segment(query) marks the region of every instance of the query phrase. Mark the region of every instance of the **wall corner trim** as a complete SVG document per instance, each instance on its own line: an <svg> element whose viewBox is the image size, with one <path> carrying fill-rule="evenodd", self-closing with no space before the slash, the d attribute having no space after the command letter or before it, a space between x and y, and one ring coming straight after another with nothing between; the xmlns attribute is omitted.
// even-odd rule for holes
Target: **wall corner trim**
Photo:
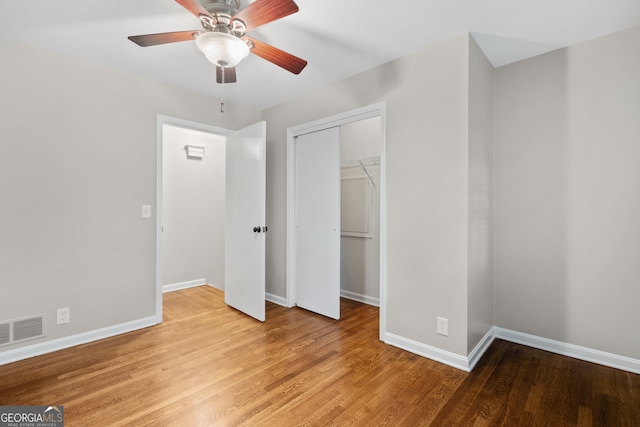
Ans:
<svg viewBox="0 0 640 427"><path fill-rule="evenodd" d="M472 371L485 352L490 346L493 342L495 338L495 327L492 327L483 337L469 354L467 359L468 361L468 372Z"/></svg>
<svg viewBox="0 0 640 427"><path fill-rule="evenodd" d="M111 337L156 325L156 315L116 325L90 331L66 337L45 342L39 343L0 353L0 365L6 364L57 351L83 344Z"/></svg>
<svg viewBox="0 0 640 427"><path fill-rule="evenodd" d="M586 361L630 372L640 374L640 360L627 357L589 348L519 332L498 327L494 327L494 337L519 344Z"/></svg>

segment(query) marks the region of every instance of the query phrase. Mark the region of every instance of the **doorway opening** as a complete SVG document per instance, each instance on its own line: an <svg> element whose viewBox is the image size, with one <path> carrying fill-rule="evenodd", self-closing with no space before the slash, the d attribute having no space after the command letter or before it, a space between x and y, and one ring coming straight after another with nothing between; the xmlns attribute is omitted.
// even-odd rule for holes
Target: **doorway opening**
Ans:
<svg viewBox="0 0 640 427"><path fill-rule="evenodd" d="M227 304L261 321L265 321L265 280L266 184L266 123L261 122L233 131L171 117L159 115L157 123L156 230L156 323L162 322L162 294L164 290L174 290L207 283L224 289ZM190 244L172 236L171 244L178 244L178 248L172 248L172 257L179 256L179 264L188 266L187 274L204 275L205 270L213 276L184 280L184 272L178 268L169 271L172 281L181 280L176 283L164 283L163 245L165 225L176 226L176 222L190 222L185 229L193 228L191 235L195 235L208 255L218 257L217 268L211 269L214 259L206 259L200 264L196 258L200 255L197 249L186 254L180 248ZM165 145L178 152L177 157L184 164L176 169L185 169L184 162L201 162L208 156L219 157L207 165L191 163L186 174L194 173L198 166L216 170L210 171L200 170L196 177L182 177L187 184L177 189L164 189ZM188 211L180 218L167 218L172 224L166 224L163 210L164 198L170 195L173 199L186 200L185 205L172 210ZM211 188L204 189L195 182L199 178L215 180L216 172L220 177L219 182ZM197 215L211 215L218 214L217 221L197 221ZM213 198L201 193L210 191L219 193ZM177 136L177 141L171 141L171 136ZM202 200L212 202L203 205ZM179 224L184 230L186 224Z"/></svg>
<svg viewBox="0 0 640 427"><path fill-rule="evenodd" d="M163 232L162 239L163 255L162 264L164 292L207 284L224 290L225 236L225 136L172 125L163 124L163 162L162 195Z"/></svg>
<svg viewBox="0 0 640 427"><path fill-rule="evenodd" d="M305 146L315 143L305 136L315 133L320 133L329 129L343 126L347 129L369 119L377 118L376 125L379 138L379 155L362 154L367 150L362 147L352 149L352 153L341 163L339 155L328 167L335 167L339 175L349 176L349 173L341 174L341 165L348 169L356 163L368 175L366 179L361 176L346 185L353 195L357 195L362 203L375 202L373 193L368 195L372 184L377 188L379 207L378 215L379 223L378 237L379 247L378 257L379 261L378 273L379 277L380 339L384 341L386 334L386 260L387 236L386 205L386 104L382 102L287 129L287 238L286 303L289 308L297 305L298 299L297 293L299 279L297 270L300 254L298 248L297 229L299 222L299 201L300 195L296 188L298 178L296 173L300 155L299 150L310 152ZM358 239L366 239L371 236L372 217L366 215L372 213L360 204L360 213L346 218L349 228L353 228L351 236L358 235ZM360 292L347 289L342 294L353 299ZM337 192L338 196L343 181L339 178ZM299 137L306 142L298 148ZM340 240L341 233L346 230L342 229L337 233ZM327 228L329 234L336 230ZM375 300L363 302L372 304ZM360 142L364 147L368 144ZM354 149L359 154L353 154Z"/></svg>
<svg viewBox="0 0 640 427"><path fill-rule="evenodd" d="M157 119L156 168L156 273L156 323L162 323L162 291L179 289L190 285L186 282L176 283L174 277L168 277L171 283L165 283L163 267L164 253L163 249L164 229L164 201L165 143L170 144L179 151L179 143L171 143L167 141L173 137L177 137L183 131L202 140L192 145L199 147L205 146L203 141L212 141L216 138L224 138L230 132L225 129L168 116L158 115ZM212 281L207 277L198 277L191 281L191 286L200 285L204 281ZM182 152L186 163L188 153L186 149ZM176 163L178 159L166 159ZM169 274L180 274L177 270ZM180 245L179 238L175 245ZM220 197L224 198L224 192ZM169 285L166 289L165 284ZM185 143L181 145L189 145Z"/></svg>

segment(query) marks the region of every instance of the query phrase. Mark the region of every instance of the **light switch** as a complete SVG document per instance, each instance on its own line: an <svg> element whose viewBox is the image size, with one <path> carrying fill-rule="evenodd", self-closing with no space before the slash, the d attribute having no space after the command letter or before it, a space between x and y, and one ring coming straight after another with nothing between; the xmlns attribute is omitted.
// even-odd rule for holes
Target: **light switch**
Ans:
<svg viewBox="0 0 640 427"><path fill-rule="evenodd" d="M151 206L149 205L142 205L141 214L142 214L142 218L151 218Z"/></svg>

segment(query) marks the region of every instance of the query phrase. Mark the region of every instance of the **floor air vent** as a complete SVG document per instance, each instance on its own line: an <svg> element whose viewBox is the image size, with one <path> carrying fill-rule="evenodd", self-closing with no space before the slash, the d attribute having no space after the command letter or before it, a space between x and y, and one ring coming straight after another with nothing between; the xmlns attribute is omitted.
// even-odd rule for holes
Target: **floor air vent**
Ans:
<svg viewBox="0 0 640 427"><path fill-rule="evenodd" d="M13 324L13 341L19 341L37 337L43 335L43 321L42 317L36 317L34 318L16 321Z"/></svg>
<svg viewBox="0 0 640 427"><path fill-rule="evenodd" d="M17 319L0 323L0 346L12 344L32 339L39 338L44 336L44 326L43 315L27 318Z"/></svg>
<svg viewBox="0 0 640 427"><path fill-rule="evenodd" d="M10 342L10 323L6 323L4 324L0 324L0 345L7 344Z"/></svg>

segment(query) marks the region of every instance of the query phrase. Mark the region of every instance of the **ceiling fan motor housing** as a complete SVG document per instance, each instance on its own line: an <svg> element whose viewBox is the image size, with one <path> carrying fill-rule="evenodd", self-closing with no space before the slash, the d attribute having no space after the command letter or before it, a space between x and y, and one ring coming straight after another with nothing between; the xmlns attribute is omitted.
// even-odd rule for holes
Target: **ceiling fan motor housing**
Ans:
<svg viewBox="0 0 640 427"><path fill-rule="evenodd" d="M200 16L203 27L208 31L221 32L238 36L240 36L244 34L245 27L243 22L238 20L232 22L231 18L238 13L240 6L239 0L199 0L200 4L215 18L216 22L212 22L206 17Z"/></svg>
<svg viewBox="0 0 640 427"><path fill-rule="evenodd" d="M234 14L240 9L240 0L198 0L199 3L206 9L210 11L217 10L221 10L221 11L226 9L229 13Z"/></svg>

